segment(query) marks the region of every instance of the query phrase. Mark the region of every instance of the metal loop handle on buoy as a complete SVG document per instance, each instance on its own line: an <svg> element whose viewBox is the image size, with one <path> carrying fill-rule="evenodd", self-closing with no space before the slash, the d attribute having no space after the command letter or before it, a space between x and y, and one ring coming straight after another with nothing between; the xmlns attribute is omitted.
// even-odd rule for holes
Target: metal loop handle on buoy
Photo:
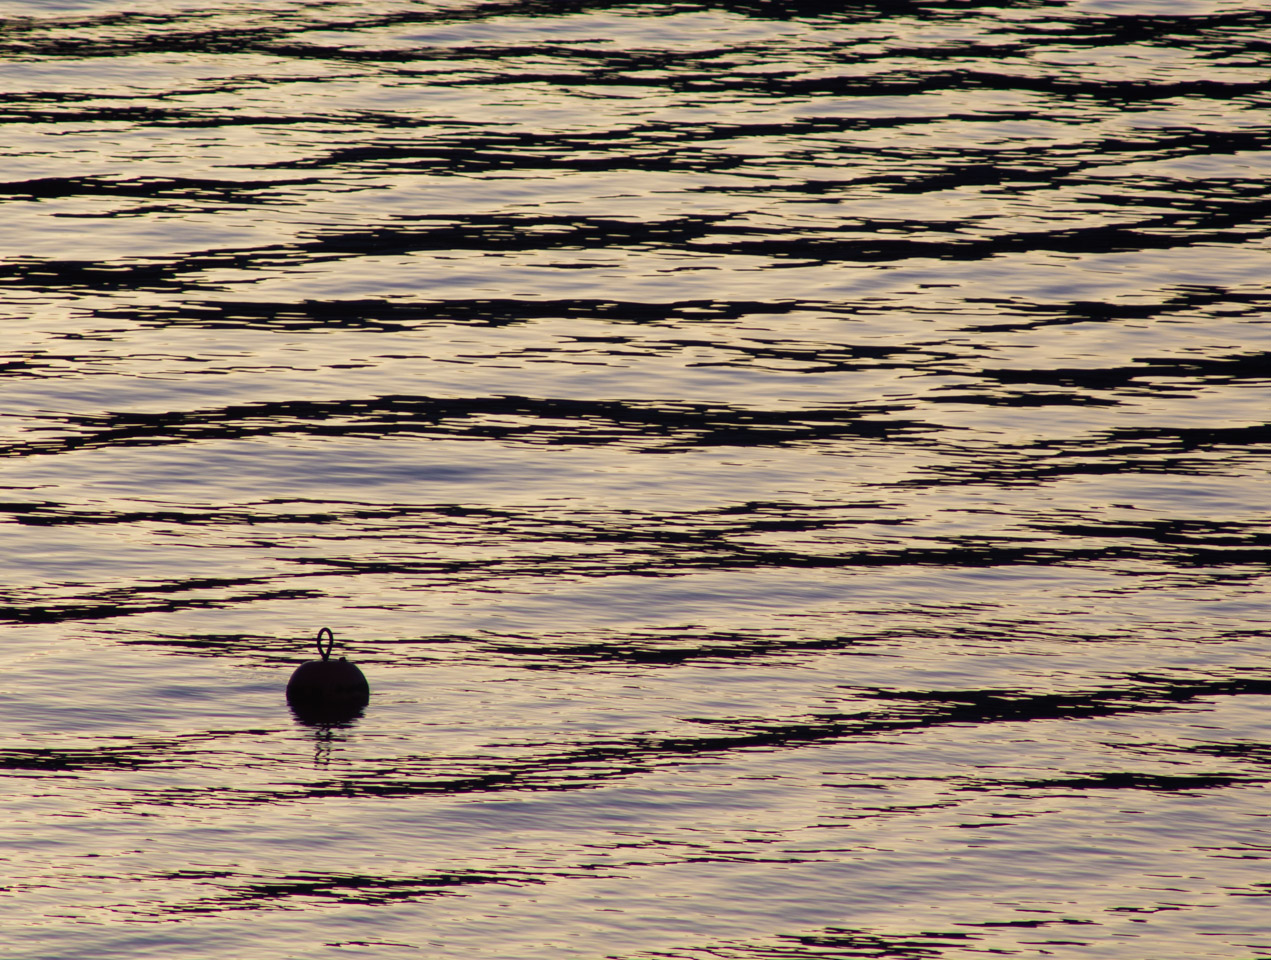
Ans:
<svg viewBox="0 0 1271 960"><path fill-rule="evenodd" d="M332 631L325 627L320 629L316 641L317 647L323 661L328 661L334 646L334 637ZM328 643L325 650L322 643L323 633L328 637Z"/></svg>

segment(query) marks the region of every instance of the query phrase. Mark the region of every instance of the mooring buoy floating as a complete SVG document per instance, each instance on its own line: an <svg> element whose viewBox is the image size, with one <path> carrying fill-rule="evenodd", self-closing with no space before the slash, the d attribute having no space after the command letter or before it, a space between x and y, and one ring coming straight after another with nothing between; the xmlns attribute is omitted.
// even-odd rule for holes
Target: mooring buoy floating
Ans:
<svg viewBox="0 0 1271 960"><path fill-rule="evenodd" d="M366 678L358 667L343 657L331 661L330 655L334 646L334 637L330 629L324 627L318 633L316 643L322 659L305 662L294 671L287 685L286 698L294 714L303 722L313 724L338 723L356 718L368 704L370 693ZM324 634L328 643L323 647Z"/></svg>

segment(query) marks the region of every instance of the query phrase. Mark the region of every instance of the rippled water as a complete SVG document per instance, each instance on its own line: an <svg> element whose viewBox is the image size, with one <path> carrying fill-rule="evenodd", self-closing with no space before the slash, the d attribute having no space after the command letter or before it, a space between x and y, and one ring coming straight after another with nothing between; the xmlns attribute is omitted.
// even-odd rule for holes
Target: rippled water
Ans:
<svg viewBox="0 0 1271 960"><path fill-rule="evenodd" d="M1271 958L1271 663L1269 657L1271 273L1271 16L1261 4L1202 0L912 0L902 3L371 2L141 3L0 3L0 257L4 678L0 688L0 929L6 958L385 958L703 960L1022 957ZM323 625L371 680L370 707L347 724L308 726L289 713L282 689Z"/></svg>

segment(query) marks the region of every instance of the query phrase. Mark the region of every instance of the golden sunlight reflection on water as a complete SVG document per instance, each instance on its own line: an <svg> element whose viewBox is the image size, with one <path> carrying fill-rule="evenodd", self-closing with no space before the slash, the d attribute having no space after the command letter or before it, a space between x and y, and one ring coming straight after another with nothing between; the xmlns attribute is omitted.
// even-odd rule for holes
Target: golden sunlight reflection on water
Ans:
<svg viewBox="0 0 1271 960"><path fill-rule="evenodd" d="M0 749L0 935L13 958L143 957L722 960L1024 956L1119 958L1271 956L1261 905L1266 896L1268 440L1266 13L1249 3L917 2L899 10L804 3L555 7L461 2L134 4L0 3L0 115L6 131L0 278L0 465L5 662ZM373 696L361 716L312 726L289 712L282 689L324 625L367 676Z"/></svg>

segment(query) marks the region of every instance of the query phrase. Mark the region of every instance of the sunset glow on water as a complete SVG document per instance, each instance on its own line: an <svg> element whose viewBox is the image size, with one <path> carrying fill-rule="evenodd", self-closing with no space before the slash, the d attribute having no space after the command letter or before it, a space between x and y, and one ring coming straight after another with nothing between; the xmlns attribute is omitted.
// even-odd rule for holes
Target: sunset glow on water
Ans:
<svg viewBox="0 0 1271 960"><path fill-rule="evenodd" d="M907 3L173 2L0 2L0 319L0 519L5 680L0 685L0 955L23 960L453 958L464 960L961 960L992 956L1142 960L1271 957L1271 640L1271 428L1270 13L1251 2L916 0ZM369 681L370 703L336 724L294 716L283 691L323 626Z"/></svg>

